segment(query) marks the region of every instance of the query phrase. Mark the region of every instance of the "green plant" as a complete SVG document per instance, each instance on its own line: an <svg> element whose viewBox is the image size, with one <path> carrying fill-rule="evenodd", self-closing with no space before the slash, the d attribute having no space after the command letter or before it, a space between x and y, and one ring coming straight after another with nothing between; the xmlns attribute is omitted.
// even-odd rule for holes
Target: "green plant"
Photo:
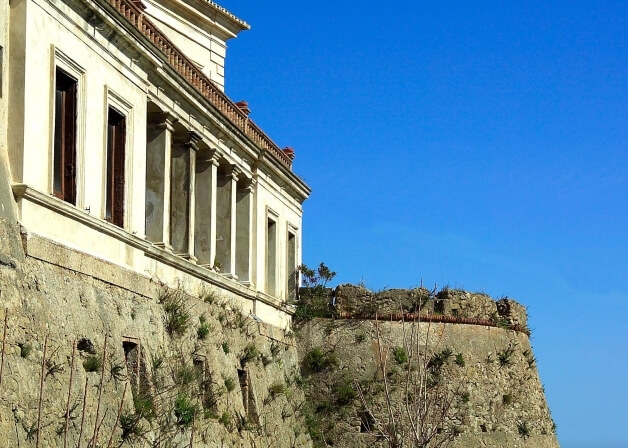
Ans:
<svg viewBox="0 0 628 448"><path fill-rule="evenodd" d="M523 353L524 356L528 364L528 368L531 369L533 368L536 363L536 359L530 350L525 350Z"/></svg>
<svg viewBox="0 0 628 448"><path fill-rule="evenodd" d="M254 360L258 355L259 354L257 349L255 345L253 344L248 344L245 348L243 354L240 359L243 365L250 361Z"/></svg>
<svg viewBox="0 0 628 448"><path fill-rule="evenodd" d="M177 420L177 424L182 426L186 426L191 424L197 411L196 406L192 404L188 397L184 395L178 395L175 401L174 410L175 416Z"/></svg>
<svg viewBox="0 0 628 448"><path fill-rule="evenodd" d="M156 411L154 402L153 397L147 394L139 394L138 396L134 397L133 401L135 413L136 415L149 421L156 417Z"/></svg>
<svg viewBox="0 0 628 448"><path fill-rule="evenodd" d="M23 358L27 358L30 354L32 351L32 347L30 344L26 343L19 345L20 349L20 356Z"/></svg>
<svg viewBox="0 0 628 448"><path fill-rule="evenodd" d="M405 348L403 347L398 346L393 349L393 356L397 364L403 364L407 362L408 360L408 354Z"/></svg>
<svg viewBox="0 0 628 448"><path fill-rule="evenodd" d="M204 302L209 304L213 304L218 301L218 297L216 293L211 289L207 288L202 288L200 292L199 293L199 298Z"/></svg>
<svg viewBox="0 0 628 448"><path fill-rule="evenodd" d="M283 395L286 391L286 385L283 383L276 382L278 383L273 383L269 388L268 390L269 396L273 399L280 395Z"/></svg>
<svg viewBox="0 0 628 448"><path fill-rule="evenodd" d="M322 261L316 269L312 269L304 264L300 265L297 269L300 273L304 287L303 292L300 297L295 314L296 321L307 321L316 317L330 317L332 313L330 307L331 303L329 295L327 291L327 284L335 278L336 273L328 268Z"/></svg>
<svg viewBox="0 0 628 448"><path fill-rule="evenodd" d="M125 367L124 361L123 363L112 365L111 370L111 377L116 381L121 382L126 381L127 377L125 373L126 365Z"/></svg>
<svg viewBox="0 0 628 448"><path fill-rule="evenodd" d="M358 343L363 343L366 339L366 335L363 333L357 333L355 337L355 342Z"/></svg>
<svg viewBox="0 0 628 448"><path fill-rule="evenodd" d="M531 431L528 425L527 421L519 421L517 424L517 428L519 435L525 439L531 435Z"/></svg>
<svg viewBox="0 0 628 448"><path fill-rule="evenodd" d="M460 394L461 399L463 403L468 403L470 400L470 393L468 392L464 392Z"/></svg>
<svg viewBox="0 0 628 448"><path fill-rule="evenodd" d="M427 366L429 370L433 373L438 373L441 369L451 357L453 354L452 349L446 348L440 352L433 354L428 362Z"/></svg>
<svg viewBox="0 0 628 448"><path fill-rule="evenodd" d="M335 385L333 391L336 398L336 402L340 405L346 405L352 402L356 397L357 393L353 386L351 381L345 381Z"/></svg>
<svg viewBox="0 0 628 448"><path fill-rule="evenodd" d="M206 321L206 317L204 315L200 315L202 316L199 316L199 326L197 329L197 337L202 340L206 339L209 334L211 330L211 325Z"/></svg>
<svg viewBox="0 0 628 448"><path fill-rule="evenodd" d="M232 418L229 412L225 411L224 411L218 419L219 422L224 425L227 429L231 430L232 420Z"/></svg>
<svg viewBox="0 0 628 448"><path fill-rule="evenodd" d="M95 372L101 370L103 363L101 357L91 355L83 361L83 368L84 368L86 372Z"/></svg>
<svg viewBox="0 0 628 448"><path fill-rule="evenodd" d="M304 367L309 370L313 372L320 372L328 368L338 365L338 360L336 356L333 352L325 353L320 348L316 347L309 351L304 358L303 363Z"/></svg>
<svg viewBox="0 0 628 448"><path fill-rule="evenodd" d="M193 366L185 365L181 365L175 372L175 383L178 385L187 386L194 382L197 378L197 370Z"/></svg>
<svg viewBox="0 0 628 448"><path fill-rule="evenodd" d="M464 357L461 353L458 353L456 356L454 361L456 365L460 366L458 367L463 367L465 366L465 362Z"/></svg>
<svg viewBox="0 0 628 448"><path fill-rule="evenodd" d="M165 316L164 321L167 332L171 335L175 335L182 336L187 330L190 325L191 317L186 307L185 300L185 293L180 289L175 290L165 289L159 301L164 306Z"/></svg>
<svg viewBox="0 0 628 448"><path fill-rule="evenodd" d="M508 347L501 351L497 352L497 357L499 361L500 367L503 367L511 364L511 358L512 356L515 352L515 345L509 343Z"/></svg>
<svg viewBox="0 0 628 448"><path fill-rule="evenodd" d="M228 342L227 343L226 341L221 344L223 351L225 354L229 354L230 352L230 348Z"/></svg>
<svg viewBox="0 0 628 448"><path fill-rule="evenodd" d="M228 392L232 392L235 388L236 384L234 379L231 377L225 377L223 378L225 387Z"/></svg>
<svg viewBox="0 0 628 448"><path fill-rule="evenodd" d="M502 398L502 402L504 405L508 405L512 403L513 399L513 397L511 393L506 393L508 394L504 394Z"/></svg>
<svg viewBox="0 0 628 448"><path fill-rule="evenodd" d="M122 430L122 440L127 441L134 437L140 436L143 431L142 427L139 421L140 419L138 415L129 413L124 413L120 415L119 425Z"/></svg>

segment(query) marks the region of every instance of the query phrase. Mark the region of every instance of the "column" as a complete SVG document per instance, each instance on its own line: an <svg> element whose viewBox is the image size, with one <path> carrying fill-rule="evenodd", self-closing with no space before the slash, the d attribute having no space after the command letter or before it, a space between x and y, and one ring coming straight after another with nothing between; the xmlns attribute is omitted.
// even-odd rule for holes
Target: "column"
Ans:
<svg viewBox="0 0 628 448"><path fill-rule="evenodd" d="M237 278L235 273L236 229L236 196L238 175L240 174L240 169L234 165L225 165L220 167L217 182L216 239L216 265L225 274L231 278Z"/></svg>
<svg viewBox="0 0 628 448"><path fill-rule="evenodd" d="M253 205L253 197L255 186L255 180L247 178L241 180L238 185L236 197L236 274L240 282L248 286L252 286L251 268L253 259L252 252Z"/></svg>
<svg viewBox="0 0 628 448"><path fill-rule="evenodd" d="M167 113L154 113L148 115L146 161L145 224L146 239L158 246L172 251L170 243L170 191L171 151L173 126L177 119Z"/></svg>
<svg viewBox="0 0 628 448"><path fill-rule="evenodd" d="M174 134L174 142L172 147L171 168L171 196L170 219L170 240L174 253L193 262L197 262L194 253L195 209L195 190L196 160L197 145L201 138L198 134L192 131L188 131Z"/></svg>
<svg viewBox="0 0 628 448"><path fill-rule="evenodd" d="M202 154L197 153L196 170L196 191L195 198L196 202L195 211L195 235L194 254L198 260L198 264L208 268L213 268L216 255L216 216L217 184L217 171L219 164L217 150L212 150Z"/></svg>

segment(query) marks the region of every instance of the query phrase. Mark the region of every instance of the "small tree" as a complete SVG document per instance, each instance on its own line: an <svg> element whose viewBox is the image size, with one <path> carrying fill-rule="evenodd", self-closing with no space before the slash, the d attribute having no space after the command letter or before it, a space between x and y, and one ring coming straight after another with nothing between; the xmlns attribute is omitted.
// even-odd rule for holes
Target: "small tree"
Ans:
<svg viewBox="0 0 628 448"><path fill-rule="evenodd" d="M302 291L299 296L295 318L300 321L306 321L315 317L331 317L331 306L330 295L327 286L333 279L337 273L329 269L322 261L317 268L313 269L304 264L300 265L297 269L301 276L301 281L303 285Z"/></svg>
<svg viewBox="0 0 628 448"><path fill-rule="evenodd" d="M420 323L419 321L401 322L404 337L402 346L395 346L382 335L381 322L376 320L377 357L376 362L384 396L384 405L376 409L369 394L364 393L358 382L355 383L359 398L364 408L364 415L374 416L371 430L384 440L388 448L444 448L450 445L457 434L457 428L462 422L461 397L460 390L462 385L461 381L453 381L449 373L454 363L451 351L447 348L439 349L444 329L435 333L430 322ZM395 381L392 372L400 365L403 360L404 371L397 375Z"/></svg>

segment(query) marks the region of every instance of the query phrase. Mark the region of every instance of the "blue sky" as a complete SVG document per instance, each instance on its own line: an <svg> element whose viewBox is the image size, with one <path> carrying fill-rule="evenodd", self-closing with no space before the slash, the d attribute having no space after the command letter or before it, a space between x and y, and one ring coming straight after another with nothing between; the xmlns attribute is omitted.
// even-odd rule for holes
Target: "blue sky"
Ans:
<svg viewBox="0 0 628 448"><path fill-rule="evenodd" d="M439 284L513 297L528 306L540 372L563 448L628 446L625 378L627 373L628 253L628 2L450 2L348 2L221 1L220 3L253 26L229 44L225 90L235 100L249 100L253 119L281 145L296 148L295 170L314 190L304 207L304 261L311 266L323 261L338 272L338 282L364 282L373 289Z"/></svg>

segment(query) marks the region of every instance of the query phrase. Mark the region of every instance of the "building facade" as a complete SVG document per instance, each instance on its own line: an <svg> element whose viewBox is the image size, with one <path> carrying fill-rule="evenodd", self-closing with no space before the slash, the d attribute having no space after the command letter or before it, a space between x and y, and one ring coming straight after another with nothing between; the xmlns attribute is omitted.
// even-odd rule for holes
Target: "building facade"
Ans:
<svg viewBox="0 0 628 448"><path fill-rule="evenodd" d="M3 2L1 51L2 71L1 107L3 156L8 158L16 204L30 255L72 265L68 255L62 261L58 247L146 275L171 286L180 285L194 293L208 287L222 291L260 319L277 326L288 327L291 313L290 303L296 288L296 268L301 259L302 205L311 190L292 170L293 149L280 149L250 118L246 102L234 103L223 93L226 42L250 26L209 0L15 0ZM79 269L100 270L83 261Z"/></svg>

